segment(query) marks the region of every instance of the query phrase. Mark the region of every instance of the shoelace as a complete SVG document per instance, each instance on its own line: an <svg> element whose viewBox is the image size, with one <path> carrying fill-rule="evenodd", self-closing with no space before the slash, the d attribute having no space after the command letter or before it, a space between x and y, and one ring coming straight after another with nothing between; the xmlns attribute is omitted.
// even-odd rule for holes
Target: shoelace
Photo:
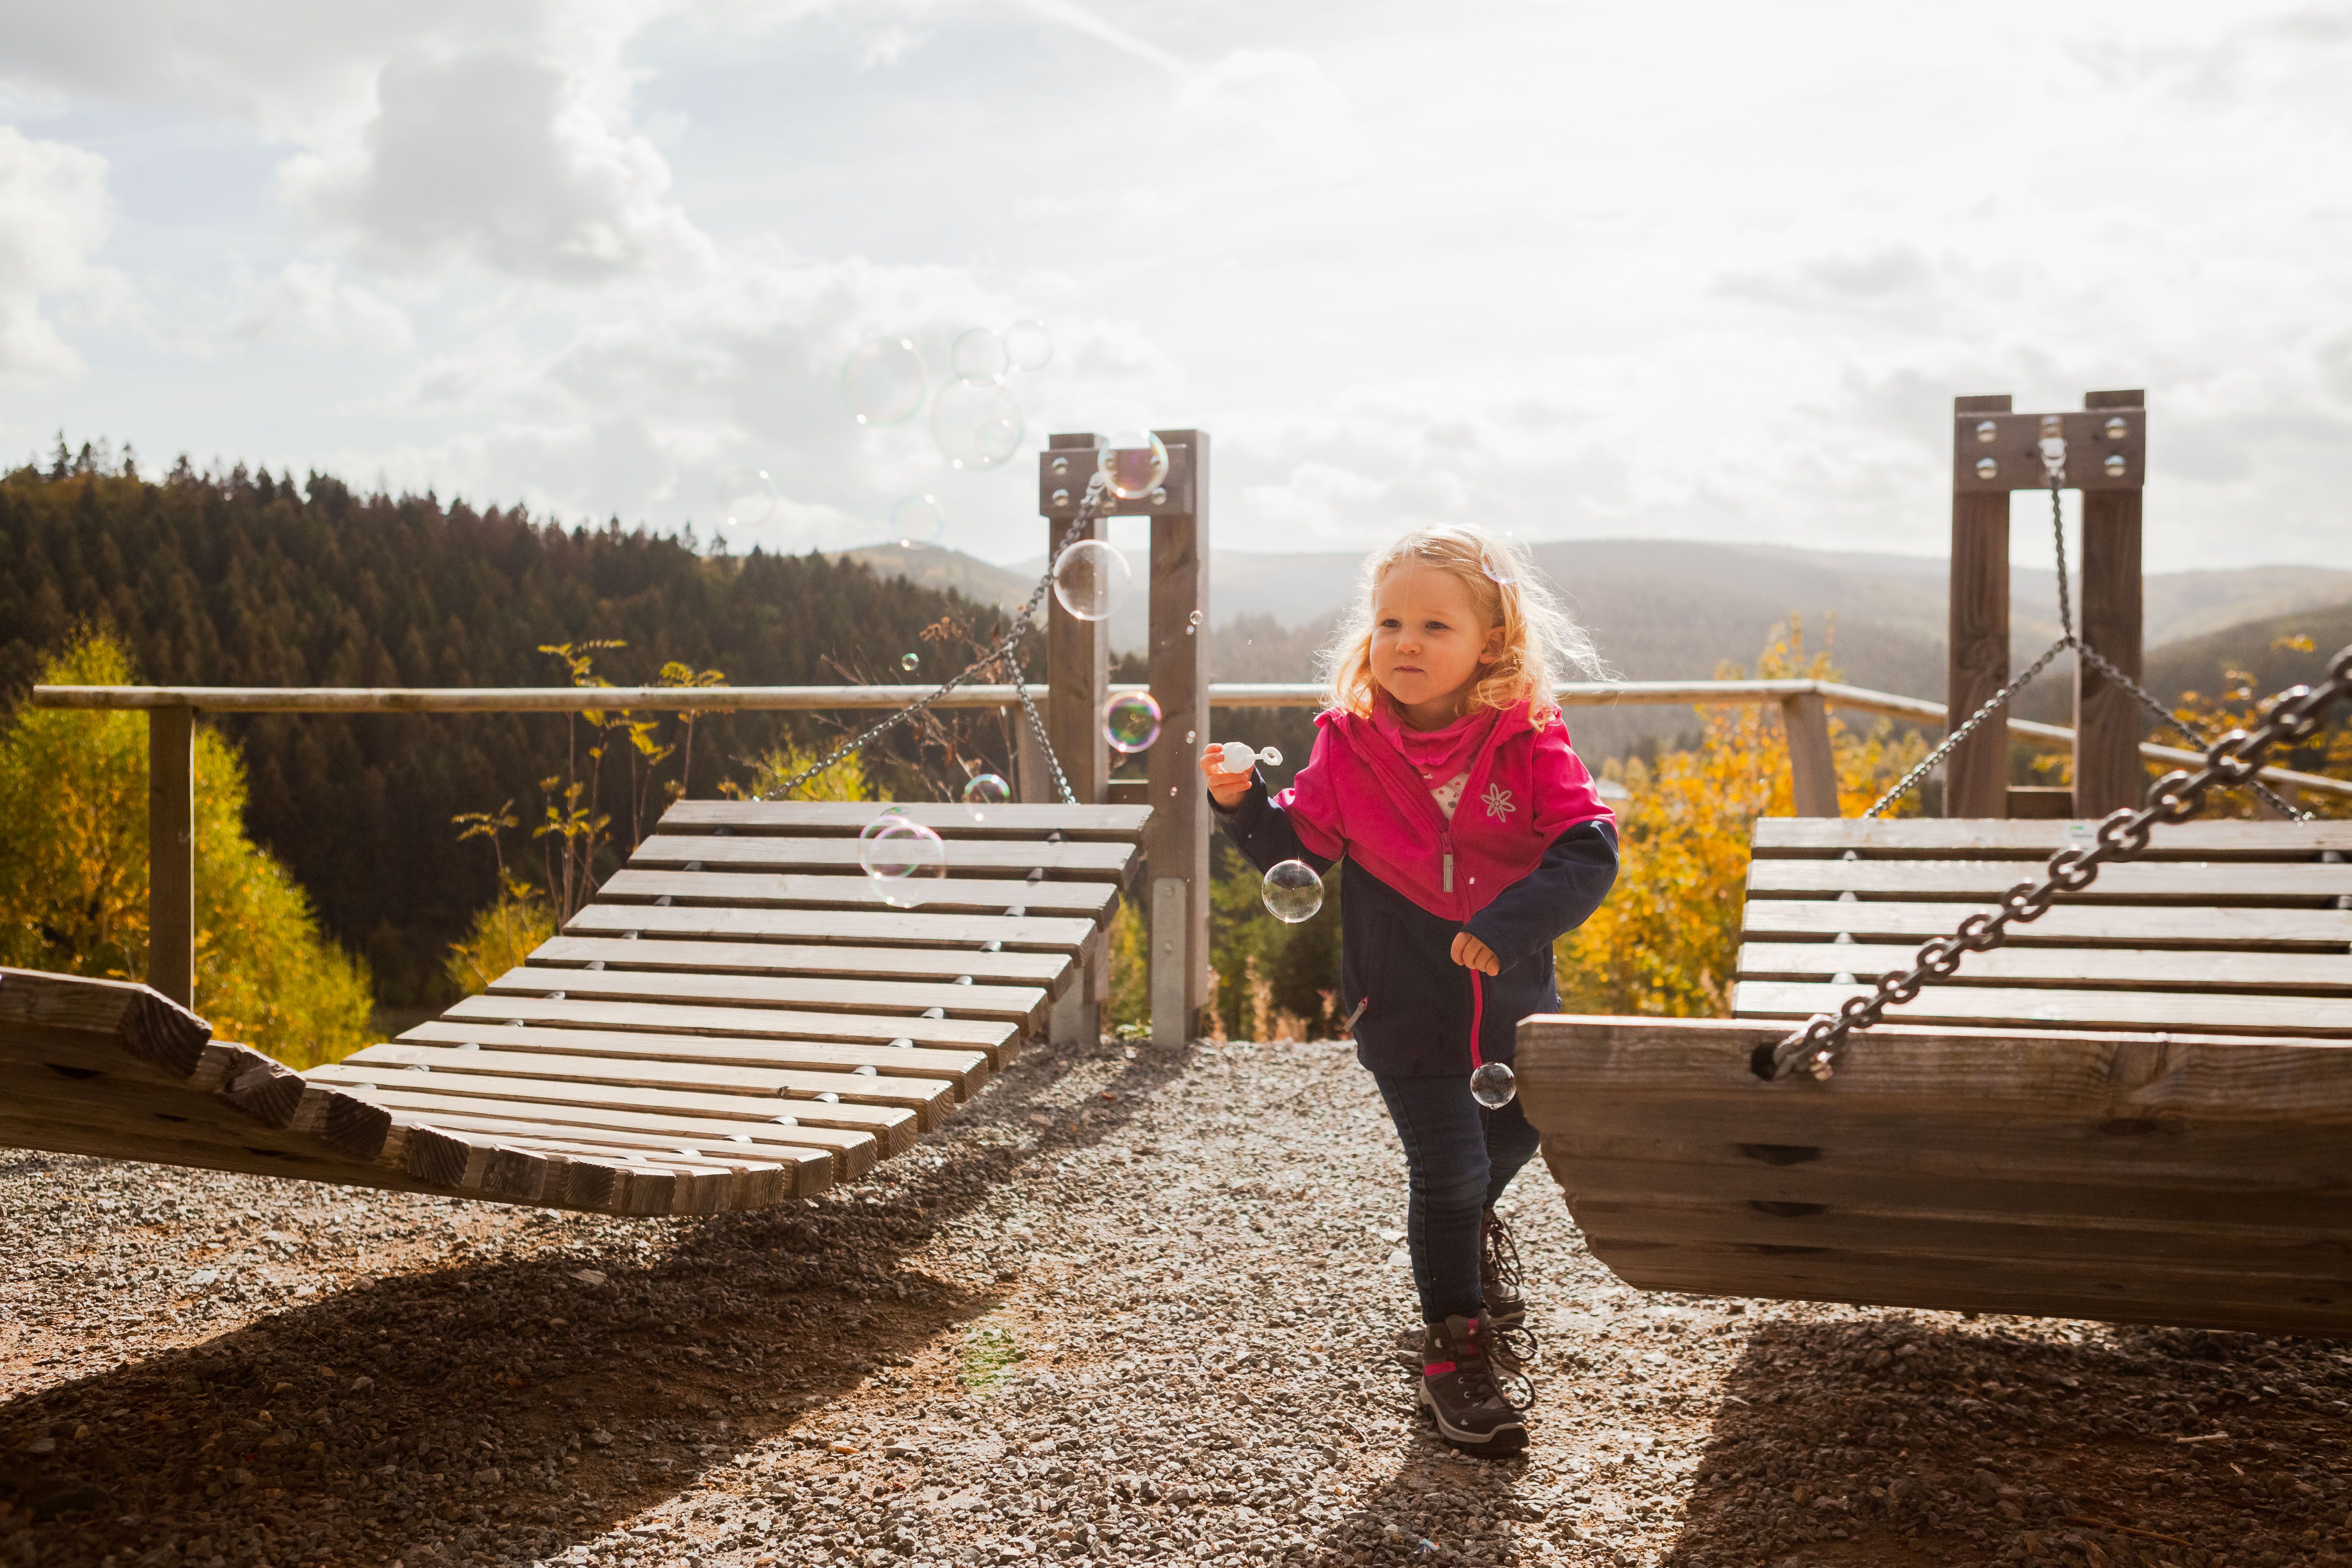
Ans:
<svg viewBox="0 0 2352 1568"><path fill-rule="evenodd" d="M1475 1327L1461 1345L1444 1347L1453 1356L1455 1372L1462 1377L1465 1390L1476 1404L1493 1397L1517 1412L1525 1412L1534 1401L1531 1383L1520 1373L1499 1373L1487 1347L1480 1344Z"/></svg>
<svg viewBox="0 0 2352 1568"><path fill-rule="evenodd" d="M1514 1298L1520 1298L1521 1267L1514 1238L1503 1220L1489 1208L1483 1215L1481 1237L1482 1264L1485 1272ZM1523 1318L1516 1326L1496 1328L1496 1346L1522 1365L1533 1363L1540 1345Z"/></svg>

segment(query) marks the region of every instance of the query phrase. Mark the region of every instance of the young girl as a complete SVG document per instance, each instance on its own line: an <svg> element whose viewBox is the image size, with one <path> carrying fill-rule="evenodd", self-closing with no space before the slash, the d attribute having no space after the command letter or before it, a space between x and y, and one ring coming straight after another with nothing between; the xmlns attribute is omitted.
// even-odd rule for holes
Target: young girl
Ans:
<svg viewBox="0 0 2352 1568"><path fill-rule="evenodd" d="M1485 1111L1469 1091L1475 1063L1511 1060L1518 1019L1557 1007L1551 944L1597 909L1617 874L1615 821L1570 744L1553 683L1597 667L1590 640L1538 584L1526 558L1474 527L1446 525L1413 531L1367 561L1361 600L1334 643L1331 696L1309 761L1282 795L1271 797L1255 772L1226 772L1213 746L1201 765L1224 828L1260 870L1296 858L1322 871L1345 859L1342 1002L1354 1018L1359 1060L1373 1073L1408 1159L1408 1240L1424 1324L1420 1398L1449 1441L1491 1453L1525 1446L1526 1426L1496 1381L1496 1329L1517 1327L1525 1310L1494 1204L1539 1142L1517 1102Z"/></svg>

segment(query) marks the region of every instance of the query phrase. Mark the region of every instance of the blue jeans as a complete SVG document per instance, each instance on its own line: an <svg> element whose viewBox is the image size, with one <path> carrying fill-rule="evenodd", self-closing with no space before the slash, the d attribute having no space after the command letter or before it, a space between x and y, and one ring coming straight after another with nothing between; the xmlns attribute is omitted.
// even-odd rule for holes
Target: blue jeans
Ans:
<svg viewBox="0 0 2352 1568"><path fill-rule="evenodd" d="M1406 1154L1409 1173L1408 1244L1424 1322L1438 1323L1452 1316L1474 1317L1482 1306L1480 1248L1483 1209L1494 1203L1538 1149L1540 1135L1528 1121L1517 1100L1498 1110L1482 1109L1472 1097L1466 1072L1434 1077L1374 1076Z"/></svg>

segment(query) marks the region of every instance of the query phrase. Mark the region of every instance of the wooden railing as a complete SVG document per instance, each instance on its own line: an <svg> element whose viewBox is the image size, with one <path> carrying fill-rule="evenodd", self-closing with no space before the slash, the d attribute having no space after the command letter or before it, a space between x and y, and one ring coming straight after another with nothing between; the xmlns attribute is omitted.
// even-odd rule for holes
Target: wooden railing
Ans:
<svg viewBox="0 0 2352 1568"><path fill-rule="evenodd" d="M150 721L150 984L184 1005L193 993L193 721L197 713L404 713L639 711L844 711L900 708L934 689L921 686L677 688L381 689L37 686L32 705L48 709L146 711ZM1782 712L1790 743L1791 780L1798 816L1835 816L1841 815L1827 719L1829 710L1881 715L1939 731L1947 720L1943 704L1810 679L1669 682L1570 683L1557 689L1563 707L1776 705ZM1214 683L1206 688L1211 708L1319 707L1328 689L1315 683ZM2265 769L2263 776L2278 791L2352 799L2352 782L2280 769ZM958 709L1011 709L1017 698L1010 684L959 688L933 706ZM2062 726L2010 719L2010 738L2044 751L2070 751L2074 732ZM2143 743L2142 758L2171 767L2202 760L2188 750ZM1140 685L1111 683L1109 691L1145 689Z"/></svg>

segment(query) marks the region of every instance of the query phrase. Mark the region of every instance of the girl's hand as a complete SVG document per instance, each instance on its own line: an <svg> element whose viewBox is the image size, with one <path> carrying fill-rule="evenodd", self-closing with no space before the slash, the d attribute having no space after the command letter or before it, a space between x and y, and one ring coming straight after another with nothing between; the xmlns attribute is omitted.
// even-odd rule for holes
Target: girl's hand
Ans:
<svg viewBox="0 0 2352 1568"><path fill-rule="evenodd" d="M1490 976L1498 974L1501 967L1499 959L1491 949L1469 932L1458 932L1452 944L1451 957L1457 964L1478 971Z"/></svg>
<svg viewBox="0 0 2352 1568"><path fill-rule="evenodd" d="M1200 765L1209 790L1218 805L1229 810L1237 805L1248 794L1254 776L1254 768L1231 773L1224 768L1220 747L1213 743L1202 755Z"/></svg>

